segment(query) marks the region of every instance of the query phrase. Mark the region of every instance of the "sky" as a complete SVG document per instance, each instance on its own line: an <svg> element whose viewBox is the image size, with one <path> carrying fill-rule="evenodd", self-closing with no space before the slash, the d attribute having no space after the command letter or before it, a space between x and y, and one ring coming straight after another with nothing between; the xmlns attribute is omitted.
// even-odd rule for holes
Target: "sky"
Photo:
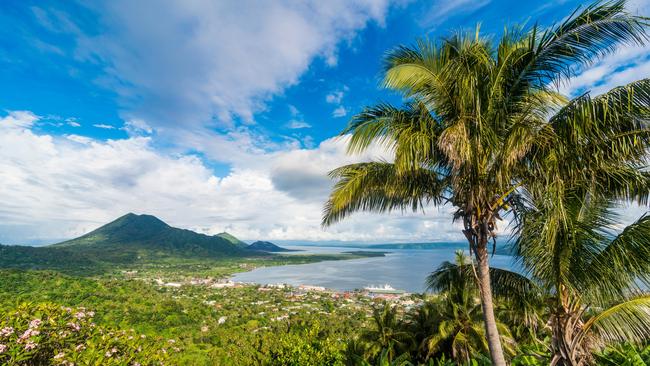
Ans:
<svg viewBox="0 0 650 366"><path fill-rule="evenodd" d="M358 214L327 229L320 226L322 208L332 184L325 173L346 163L391 157L377 147L361 155L350 156L345 153L346 138L338 135L351 117L365 106L384 101L400 104L401 98L379 86L383 54L399 45L412 44L419 38L439 39L457 30L480 28L482 33L497 38L506 25L526 23L548 26L564 18L580 5L580 1L443 0L415 1L364 0L292 1L208 1L178 0L46 1L8 0L0 2L0 127L0 244L42 244L79 236L128 212L153 214L171 225L210 234L227 231L244 240L390 242L461 241L459 227L451 222L452 207L428 208L424 213ZM583 70L561 90L571 97L590 91L595 95L650 74L650 47L626 47ZM635 0L627 5L631 12L650 16L650 0ZM641 213L638 207L623 210L630 218Z"/></svg>

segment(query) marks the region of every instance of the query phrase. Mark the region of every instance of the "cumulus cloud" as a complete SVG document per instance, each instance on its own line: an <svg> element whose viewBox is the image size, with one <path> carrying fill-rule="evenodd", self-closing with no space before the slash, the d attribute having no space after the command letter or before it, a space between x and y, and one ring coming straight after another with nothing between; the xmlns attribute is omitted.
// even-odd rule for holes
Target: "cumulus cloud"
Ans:
<svg viewBox="0 0 650 366"><path fill-rule="evenodd" d="M560 91L565 94L574 97L584 93L589 92L593 95L598 95L608 91L615 87L625 85L631 82L647 77L650 73L650 44L636 46L622 45L614 53L607 56L595 64L588 67L583 70L567 84L562 86ZM627 3L627 9L632 13L646 16L650 11L650 3L643 0L636 0Z"/></svg>
<svg viewBox="0 0 650 366"><path fill-rule="evenodd" d="M111 125L105 124L93 124L93 128L94 127L102 129L115 129L115 127Z"/></svg>
<svg viewBox="0 0 650 366"><path fill-rule="evenodd" d="M5 130L14 129L20 130L27 129L31 128L34 123L38 120L40 117L29 111L10 111L9 114L0 121L0 128Z"/></svg>
<svg viewBox="0 0 650 366"><path fill-rule="evenodd" d="M326 95L326 102L332 104L340 104L344 96L344 91L342 90L336 90Z"/></svg>
<svg viewBox="0 0 650 366"><path fill-rule="evenodd" d="M346 240L379 242L459 239L457 228L450 225L451 217L448 208L427 210L427 214L357 215L326 230L320 228L321 209L332 183L326 176L327 171L343 164L376 158L390 159L381 149L373 149L361 156L348 156L345 152L346 139L328 139L313 149L294 148L270 153L252 154L234 166L230 174L220 179L198 156L183 154L166 154L154 149L151 137L133 136L123 139L103 141L76 135L61 137L37 133L29 128L38 122L38 117L28 112L12 112L0 120L0 182L0 201L0 243L23 243L38 240L70 238L87 232L127 212L154 214L173 225L213 234L226 230L244 239L295 240Z"/></svg>
<svg viewBox="0 0 650 366"><path fill-rule="evenodd" d="M388 0L365 0L352 2L343 0L304 2L282 1L186 1L182 0L140 1L119 0L86 4L98 19L101 32L85 28L60 10L35 7L32 12L44 29L73 36L77 45L75 53L78 60L101 64L106 74L101 80L102 84L117 92L120 97L125 119L139 119L166 126L187 126L211 124L215 122L228 123L234 116L251 123L255 112L264 108L265 101L288 86L295 84L314 59L319 57L331 64L336 64L337 47L344 41L350 39L369 22L382 23L388 8Z"/></svg>
<svg viewBox="0 0 650 366"><path fill-rule="evenodd" d="M640 79L650 74L650 45L630 47L629 46L621 47L613 54L607 56L602 60L580 72L577 76L561 87L561 93L574 97L584 93L589 92L594 96L606 92L615 87L625 85L629 83Z"/></svg>
<svg viewBox="0 0 650 366"><path fill-rule="evenodd" d="M343 106L339 106L333 111L332 115L333 117L338 118L346 116L348 112L346 108Z"/></svg>
<svg viewBox="0 0 650 366"><path fill-rule="evenodd" d="M310 124L304 121L296 120L291 120L287 125L288 128L293 129L297 129L310 128L311 126Z"/></svg>

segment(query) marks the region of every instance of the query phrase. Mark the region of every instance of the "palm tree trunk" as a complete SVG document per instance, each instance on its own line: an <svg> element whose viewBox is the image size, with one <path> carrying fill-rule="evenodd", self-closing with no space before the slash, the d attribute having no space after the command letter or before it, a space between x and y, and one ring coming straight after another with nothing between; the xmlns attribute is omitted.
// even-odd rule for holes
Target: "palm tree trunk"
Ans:
<svg viewBox="0 0 650 366"><path fill-rule="evenodd" d="M464 217L464 228L463 233L466 237L469 243L471 249L474 253L478 267L477 279L479 287L479 292L482 308L483 318L490 355L493 366L505 366L506 363L494 313L494 309L490 276L490 271L487 246L489 241L490 233L490 229L489 220L483 220L469 215ZM475 211L470 207L465 210L467 213ZM489 210L482 210L485 212Z"/></svg>
<svg viewBox="0 0 650 366"><path fill-rule="evenodd" d="M506 364L495 317L491 287L487 245L487 238L481 238L477 247L476 246L475 254L478 266L478 279L480 291L479 290L488 345L493 366L505 366Z"/></svg>
<svg viewBox="0 0 650 366"><path fill-rule="evenodd" d="M592 363L591 353L581 338L580 334L584 324L582 320L582 308L579 302L575 303L570 301L569 295L564 286L558 285L560 302L553 313L550 321L552 329L551 351L552 357L551 362L551 366L584 366Z"/></svg>

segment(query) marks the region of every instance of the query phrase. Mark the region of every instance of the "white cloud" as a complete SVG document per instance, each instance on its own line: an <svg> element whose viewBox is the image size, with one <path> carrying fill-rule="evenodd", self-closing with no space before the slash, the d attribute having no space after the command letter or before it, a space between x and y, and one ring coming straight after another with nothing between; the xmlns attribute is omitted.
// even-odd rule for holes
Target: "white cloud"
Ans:
<svg viewBox="0 0 650 366"><path fill-rule="evenodd" d="M0 243L19 243L41 239L68 238L82 234L127 212L150 213L176 226L212 233L226 230L244 239L295 240L359 240L379 242L460 239L458 228L451 225L450 209L431 209L427 214L379 215L359 214L326 230L320 228L321 209L332 183L325 175L328 171L340 165L372 158L391 158L376 148L361 156L349 156L345 154L346 138L326 140L313 149L294 148L270 153L240 154L230 174L223 178L218 177L196 156L184 154L165 154L153 149L151 137L134 136L126 139L101 141L78 135L68 135L62 138L34 133L30 128L38 119L28 112L13 112L0 120L0 126L6 127L0 135L0 182Z"/></svg>
<svg viewBox="0 0 650 366"><path fill-rule="evenodd" d="M344 91L342 90L336 90L326 95L326 102L332 104L340 104L344 96Z"/></svg>
<svg viewBox="0 0 650 366"><path fill-rule="evenodd" d="M120 129L124 130L130 135L150 134L153 133L153 129L147 122L142 119L134 118L124 122L124 126Z"/></svg>
<svg viewBox="0 0 650 366"><path fill-rule="evenodd" d="M588 92L595 96L606 92L615 87L625 85L631 82L645 78L650 74L650 43L643 46L621 45L616 52L607 56L595 64L588 67L583 70L567 84L562 86L560 90L563 94L573 97ZM643 0L637 0L627 2L627 8L631 13L646 16L650 13L650 2Z"/></svg>
<svg viewBox="0 0 650 366"><path fill-rule="evenodd" d="M34 123L40 118L31 112L27 111L10 111L7 116L6 116L0 120L0 129L19 129L19 130L31 128Z"/></svg>
<svg viewBox="0 0 650 366"><path fill-rule="evenodd" d="M423 28L435 27L443 23L453 16L460 14L470 14L489 4L492 0L436 0L431 3L427 2L428 11L425 11L418 20L418 22Z"/></svg>
<svg viewBox="0 0 650 366"><path fill-rule="evenodd" d="M633 47L627 46L620 47L616 52L603 58L602 60L580 72L577 76L561 87L560 92L566 95L573 97L588 92L595 96L603 93L615 87L625 85L631 82L647 77L650 73L650 45Z"/></svg>
<svg viewBox="0 0 650 366"><path fill-rule="evenodd" d="M346 116L348 112L346 108L343 106L339 106L332 112L333 117L338 118Z"/></svg>
<svg viewBox="0 0 650 366"><path fill-rule="evenodd" d="M93 124L93 128L94 127L102 129L115 129L115 127L111 125L105 124Z"/></svg>
<svg viewBox="0 0 650 366"><path fill-rule="evenodd" d="M342 41L349 40L370 21L382 24L388 7L388 0L365 0L352 2L344 0L305 2L283 1L187 1L183 0L147 1L118 0L98 3L85 3L97 16L101 34L74 23L68 15L53 9L33 8L34 15L44 28L53 32L72 34L78 46L75 53L78 60L100 64L106 71L101 83L119 94L125 120L141 119L163 126L202 126L214 124L215 119L222 123L228 123L235 116L250 122L256 112L264 108L265 101L288 86L297 83L300 76L314 59L320 57L331 64L335 64L337 49Z"/></svg>
<svg viewBox="0 0 650 366"><path fill-rule="evenodd" d="M66 119L67 124L72 127L79 127L82 125L75 120L76 119L68 118L70 119Z"/></svg>
<svg viewBox="0 0 650 366"><path fill-rule="evenodd" d="M311 128L312 126L308 123L304 121L296 120L291 120L287 125L288 128L292 129L296 129Z"/></svg>
<svg viewBox="0 0 650 366"><path fill-rule="evenodd" d="M93 139L85 136L82 136L74 134L70 134L68 135L64 135L64 137L71 141L87 145L93 142Z"/></svg>

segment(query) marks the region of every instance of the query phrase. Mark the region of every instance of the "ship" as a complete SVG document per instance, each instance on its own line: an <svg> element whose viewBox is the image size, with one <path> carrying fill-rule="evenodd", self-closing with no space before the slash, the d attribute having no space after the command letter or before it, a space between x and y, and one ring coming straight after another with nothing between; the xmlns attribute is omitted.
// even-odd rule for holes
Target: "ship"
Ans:
<svg viewBox="0 0 650 366"><path fill-rule="evenodd" d="M364 290L370 293L381 294L402 294L405 292L404 291L396 289L391 286L387 284L386 284L382 286L372 286L370 285L364 288Z"/></svg>

